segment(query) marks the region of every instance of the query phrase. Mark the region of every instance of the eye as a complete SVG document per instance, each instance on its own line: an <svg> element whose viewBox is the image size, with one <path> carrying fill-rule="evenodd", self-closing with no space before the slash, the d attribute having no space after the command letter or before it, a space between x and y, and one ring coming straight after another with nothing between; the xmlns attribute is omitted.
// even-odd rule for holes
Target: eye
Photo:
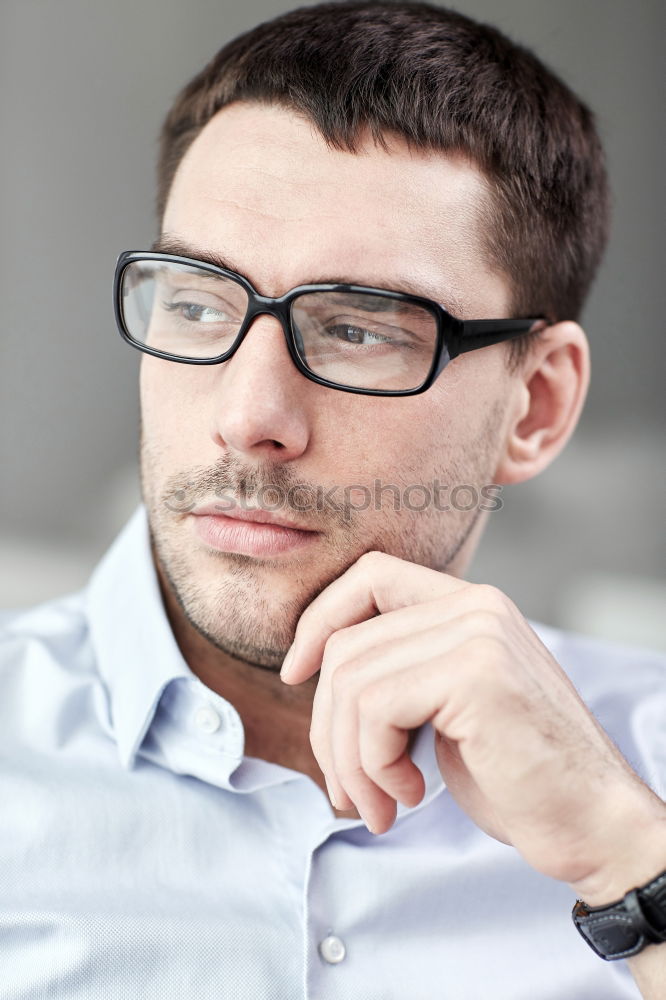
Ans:
<svg viewBox="0 0 666 1000"><path fill-rule="evenodd" d="M338 323L326 327L326 334L331 337L352 344L366 345L380 343L390 343L394 341L394 338L385 336L360 326L349 323Z"/></svg>
<svg viewBox="0 0 666 1000"><path fill-rule="evenodd" d="M229 322L230 318L227 312L219 308L188 301L175 302L163 302L163 308L169 312L175 312L187 321L201 323Z"/></svg>

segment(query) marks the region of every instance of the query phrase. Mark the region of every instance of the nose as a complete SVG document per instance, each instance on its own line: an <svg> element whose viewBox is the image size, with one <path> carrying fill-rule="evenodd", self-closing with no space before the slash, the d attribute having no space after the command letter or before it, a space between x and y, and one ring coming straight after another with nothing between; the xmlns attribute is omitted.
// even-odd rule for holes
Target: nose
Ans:
<svg viewBox="0 0 666 1000"><path fill-rule="evenodd" d="M296 368L291 359L280 322L274 317L260 315L254 321L234 355L218 367L212 430L213 439L220 446L256 460L289 461L301 455L308 446L310 431L305 405L311 385Z"/></svg>

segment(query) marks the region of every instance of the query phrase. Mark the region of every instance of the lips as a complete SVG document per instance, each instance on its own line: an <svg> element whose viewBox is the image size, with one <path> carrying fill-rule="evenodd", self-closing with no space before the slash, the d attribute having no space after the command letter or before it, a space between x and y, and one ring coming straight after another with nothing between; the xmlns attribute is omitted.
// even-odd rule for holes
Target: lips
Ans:
<svg viewBox="0 0 666 1000"><path fill-rule="evenodd" d="M273 525L300 531L309 531L313 530L275 512L259 507L232 506L227 500L196 507L190 512L193 516L222 517L242 521L260 524Z"/></svg>
<svg viewBox="0 0 666 1000"><path fill-rule="evenodd" d="M226 502L219 502L198 507L191 512L195 533L206 546L219 552L249 556L257 558L276 558L302 548L318 537L319 531L301 527L294 522L274 512L257 507L253 508L231 506Z"/></svg>

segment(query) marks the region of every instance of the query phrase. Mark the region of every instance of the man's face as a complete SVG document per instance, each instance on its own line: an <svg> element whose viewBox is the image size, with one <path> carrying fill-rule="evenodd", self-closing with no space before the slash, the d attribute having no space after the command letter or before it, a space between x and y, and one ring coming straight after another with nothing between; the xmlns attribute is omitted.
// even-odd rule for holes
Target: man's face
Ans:
<svg viewBox="0 0 666 1000"><path fill-rule="evenodd" d="M217 647L238 658L270 668L279 668L301 612L318 592L368 550L379 549L421 564L461 574L484 523L472 491L452 491L460 483L479 489L492 481L502 447L509 384L502 345L458 357L425 394L397 399L356 395L319 386L301 375L290 360L282 328L275 318L261 315L234 356L221 366L183 365L143 355L141 373L142 433L142 483L160 575L190 622ZM480 230L488 195L481 174L463 158L409 150L402 140L392 138L386 150L367 140L354 154L329 148L310 123L282 108L244 103L222 109L202 131L178 168L166 209L162 233L198 250L216 254L249 279L260 294L279 295L299 284L337 280L421 294L435 299L463 318L498 318L509 314L509 283L483 258ZM201 538L201 520L187 511L194 505L213 503L223 494L249 506L262 505L311 532L285 541L279 552L248 554L243 544L216 548Z"/></svg>

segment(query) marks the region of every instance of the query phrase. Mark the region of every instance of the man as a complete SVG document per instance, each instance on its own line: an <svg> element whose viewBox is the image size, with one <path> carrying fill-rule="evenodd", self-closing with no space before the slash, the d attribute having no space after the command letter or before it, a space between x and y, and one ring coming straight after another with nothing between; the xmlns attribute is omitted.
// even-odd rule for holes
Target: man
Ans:
<svg viewBox="0 0 666 1000"><path fill-rule="evenodd" d="M601 152L590 113L534 56L463 16L428 5L361 3L309 7L263 25L225 47L179 96L164 125L159 167L160 236L151 250L120 255L114 300L122 336L140 350L142 506L99 566L86 591L16 617L6 626L2 649L3 814L0 842L3 988L6 997L481 998L615 998L637 996L663 998L666 979L666 809L655 791L664 780L665 665L661 657L621 650L529 623L501 591L464 580L499 486L537 476L562 449L577 423L590 377L587 341L576 321L605 241L607 193ZM569 914L577 896L576 924L603 961L577 935Z"/></svg>

